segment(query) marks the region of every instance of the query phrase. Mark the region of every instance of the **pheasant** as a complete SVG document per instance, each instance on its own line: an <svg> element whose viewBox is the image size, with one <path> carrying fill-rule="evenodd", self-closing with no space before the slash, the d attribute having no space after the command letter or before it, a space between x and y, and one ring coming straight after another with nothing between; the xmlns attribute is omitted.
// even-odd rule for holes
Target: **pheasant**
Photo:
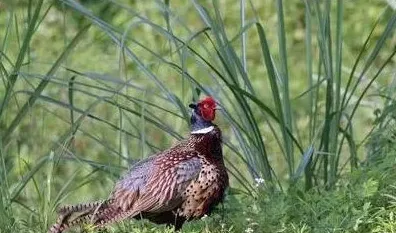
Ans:
<svg viewBox="0 0 396 233"><path fill-rule="evenodd" d="M228 175L224 163L222 151L222 140L221 131L217 125L213 124L217 107L214 99L209 96L196 103L190 104L189 107L193 109L191 117L191 132L187 139L164 151L151 156L137 163L117 182L113 191L107 200L89 203L65 206L58 210L58 218L55 224L49 229L48 233L60 233L71 227L84 224L91 224L96 227L101 227L130 218L141 219L147 219L155 223L173 226L175 230L180 230L185 221L199 218L211 212L214 206L223 201L225 190L229 184Z"/></svg>

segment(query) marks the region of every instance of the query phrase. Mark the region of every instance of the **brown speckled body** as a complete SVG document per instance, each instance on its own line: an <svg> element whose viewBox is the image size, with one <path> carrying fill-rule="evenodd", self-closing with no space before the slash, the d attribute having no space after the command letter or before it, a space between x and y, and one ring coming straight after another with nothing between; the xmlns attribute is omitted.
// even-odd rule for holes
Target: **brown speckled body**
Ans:
<svg viewBox="0 0 396 233"><path fill-rule="evenodd" d="M58 211L59 217L57 223L51 227L49 232L54 233L61 232L72 226L84 223L90 223L99 227L128 218L146 218L156 223L174 225L176 230L180 229L184 221L199 218L211 212L213 206L222 201L225 190L228 186L228 177L222 156L221 130L215 125L213 130L204 134L191 134L188 139L167 150L146 159L134 165L131 169L116 185L109 199L105 201L64 207Z"/></svg>
<svg viewBox="0 0 396 233"><path fill-rule="evenodd" d="M196 218L200 218L205 214L209 214L212 207L222 201L226 187L228 187L228 175L225 168L223 158L221 144L221 132L216 126L215 129L207 134L201 135L193 135L194 139L193 141L199 141L194 144L195 150L202 152L197 155L201 162L201 168L199 173L197 179L191 181L187 188L183 191L183 202L181 206L178 210L179 214L187 219Z"/></svg>

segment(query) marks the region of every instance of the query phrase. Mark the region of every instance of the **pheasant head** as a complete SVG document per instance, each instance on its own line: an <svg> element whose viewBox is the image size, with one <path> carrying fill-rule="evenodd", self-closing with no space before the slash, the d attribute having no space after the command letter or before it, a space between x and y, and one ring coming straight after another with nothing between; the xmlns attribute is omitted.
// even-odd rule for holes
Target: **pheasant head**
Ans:
<svg viewBox="0 0 396 233"><path fill-rule="evenodd" d="M188 106L193 109L192 115L191 118L191 134L204 134L213 130L214 126L215 125L211 122L215 119L215 112L217 108L215 100L210 96L208 96L197 103L193 103Z"/></svg>

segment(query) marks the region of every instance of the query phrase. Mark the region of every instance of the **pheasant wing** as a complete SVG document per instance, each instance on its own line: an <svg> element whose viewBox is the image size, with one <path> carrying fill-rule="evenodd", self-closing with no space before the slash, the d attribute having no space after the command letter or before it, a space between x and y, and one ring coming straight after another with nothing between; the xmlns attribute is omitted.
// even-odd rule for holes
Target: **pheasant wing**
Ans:
<svg viewBox="0 0 396 233"><path fill-rule="evenodd" d="M192 150L170 150L160 155L154 157L148 162L143 162L132 168L130 173L126 176L117 184L115 192L113 196L123 210L128 212L134 215L140 212L146 212L157 213L171 210L182 204L182 194L191 181L197 178L201 169L201 161L196 151Z"/></svg>

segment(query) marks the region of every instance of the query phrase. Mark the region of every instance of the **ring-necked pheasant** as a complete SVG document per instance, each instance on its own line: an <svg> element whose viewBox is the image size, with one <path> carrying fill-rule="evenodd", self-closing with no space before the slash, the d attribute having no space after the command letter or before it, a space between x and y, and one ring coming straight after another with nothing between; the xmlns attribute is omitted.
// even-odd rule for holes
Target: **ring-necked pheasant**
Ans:
<svg viewBox="0 0 396 233"><path fill-rule="evenodd" d="M140 219L145 218L155 223L173 225L178 231L185 221L198 218L210 213L212 208L223 199L225 190L228 186L228 176L224 164L222 152L222 140L220 128L211 122L215 119L216 103L212 97L207 97L198 103L188 105L193 109L191 119L191 133L188 139L180 142L171 148L147 158L135 164L123 178L117 182L113 191L107 200L89 203L65 206L58 210L58 221L50 228L49 233L59 233L75 225L91 224L97 227L102 227L108 224L130 218Z"/></svg>

